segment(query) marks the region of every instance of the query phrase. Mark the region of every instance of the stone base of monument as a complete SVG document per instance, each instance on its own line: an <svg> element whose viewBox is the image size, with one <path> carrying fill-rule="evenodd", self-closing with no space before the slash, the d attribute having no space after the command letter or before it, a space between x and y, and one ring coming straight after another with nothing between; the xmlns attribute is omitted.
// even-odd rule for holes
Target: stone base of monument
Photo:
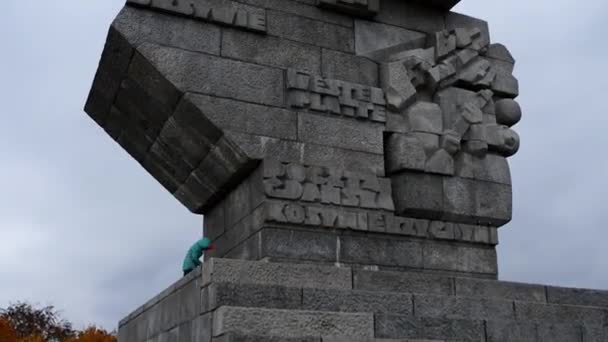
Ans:
<svg viewBox="0 0 608 342"><path fill-rule="evenodd" d="M210 259L199 269L179 281L121 321L119 331L119 342L176 341L208 342L213 341L309 341L313 342L338 341L544 341L608 341L608 292L563 288L416 272L386 271L352 267L223 259Z"/></svg>

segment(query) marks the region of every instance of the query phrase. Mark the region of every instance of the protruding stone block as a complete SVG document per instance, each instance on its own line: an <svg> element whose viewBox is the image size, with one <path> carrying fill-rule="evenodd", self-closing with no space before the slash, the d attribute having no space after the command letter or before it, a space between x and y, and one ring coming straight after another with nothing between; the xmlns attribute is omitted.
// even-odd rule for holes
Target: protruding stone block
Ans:
<svg viewBox="0 0 608 342"><path fill-rule="evenodd" d="M373 315L362 313L342 313L284 310L257 309L225 306L215 311L213 319L213 335L218 336L231 332L250 335L291 337L306 336L349 336L374 337Z"/></svg>

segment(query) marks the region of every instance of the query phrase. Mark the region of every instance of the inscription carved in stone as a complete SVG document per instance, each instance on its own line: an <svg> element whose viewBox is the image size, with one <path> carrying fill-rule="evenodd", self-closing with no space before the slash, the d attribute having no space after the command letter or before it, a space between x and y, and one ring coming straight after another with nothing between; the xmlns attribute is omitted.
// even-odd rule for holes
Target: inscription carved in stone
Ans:
<svg viewBox="0 0 608 342"><path fill-rule="evenodd" d="M380 0L317 0L317 6L330 9L337 11L355 15L367 17L376 15L380 8Z"/></svg>
<svg viewBox="0 0 608 342"><path fill-rule="evenodd" d="M194 18L215 23L238 27L253 31L262 32L267 32L266 14L264 9L254 12L236 8L237 7L220 6L208 4L204 1L182 0L127 0L128 4L148 7Z"/></svg>
<svg viewBox="0 0 608 342"><path fill-rule="evenodd" d="M293 69L288 69L287 74L288 104L294 108L305 108L315 111L380 122L386 122L386 103L383 89L326 78Z"/></svg>
<svg viewBox="0 0 608 342"><path fill-rule="evenodd" d="M496 228L439 221L434 221L396 216L390 213L357 211L345 209L288 203L272 202L267 205L268 220L272 222L321 227L385 233L424 238L473 242L497 245L497 235Z"/></svg>
<svg viewBox="0 0 608 342"><path fill-rule="evenodd" d="M274 161L267 161L264 170L264 186L266 195L273 198L285 199L313 203L370 209L381 209L393 211L394 206L391 194L391 185L389 179L376 177L377 175L345 171L335 168L330 168L314 166L305 166L293 163L286 164Z"/></svg>

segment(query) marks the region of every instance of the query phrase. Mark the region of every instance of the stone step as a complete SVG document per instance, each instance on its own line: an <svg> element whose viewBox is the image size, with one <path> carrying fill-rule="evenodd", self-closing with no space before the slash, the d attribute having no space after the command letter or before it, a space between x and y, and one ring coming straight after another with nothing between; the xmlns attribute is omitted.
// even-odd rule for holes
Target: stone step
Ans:
<svg viewBox="0 0 608 342"><path fill-rule="evenodd" d="M244 285L259 285L306 289L358 290L363 295L369 292L428 295L465 297L560 305L608 308L608 291L577 289L472 278L465 278L448 275L413 272L374 270L312 264L279 263L262 261L248 261L232 259L211 259L204 264L202 286L212 284L226 283Z"/></svg>
<svg viewBox="0 0 608 342"><path fill-rule="evenodd" d="M270 309L223 306L213 312L213 337L220 336L227 333L235 333L243 335L288 337L315 336L346 336L370 338L374 336L374 314L360 313L317 312L313 311Z"/></svg>
<svg viewBox="0 0 608 342"><path fill-rule="evenodd" d="M260 336L247 336L230 333L217 337L213 338L212 342L453 342L451 341L444 340L396 339L363 338L359 337L345 336L321 337L301 337L295 338Z"/></svg>

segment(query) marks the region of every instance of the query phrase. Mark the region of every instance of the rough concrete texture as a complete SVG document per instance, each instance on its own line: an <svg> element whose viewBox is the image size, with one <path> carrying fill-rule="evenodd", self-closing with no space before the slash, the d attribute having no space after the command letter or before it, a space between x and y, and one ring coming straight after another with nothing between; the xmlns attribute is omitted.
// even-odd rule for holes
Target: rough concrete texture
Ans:
<svg viewBox="0 0 608 342"><path fill-rule="evenodd" d="M203 266L174 285L121 321L119 331L119 341L151 341L164 340L208 342L212 341L283 342L376 342L518 341L566 341L570 342L605 341L608 336L605 326L608 312L606 291L575 289L457 277L451 275L369 270L348 267L211 259ZM313 279L322 274L330 275L343 273L347 282L319 281L313 286L297 279ZM285 281L290 269L297 274L293 281Z"/></svg>

